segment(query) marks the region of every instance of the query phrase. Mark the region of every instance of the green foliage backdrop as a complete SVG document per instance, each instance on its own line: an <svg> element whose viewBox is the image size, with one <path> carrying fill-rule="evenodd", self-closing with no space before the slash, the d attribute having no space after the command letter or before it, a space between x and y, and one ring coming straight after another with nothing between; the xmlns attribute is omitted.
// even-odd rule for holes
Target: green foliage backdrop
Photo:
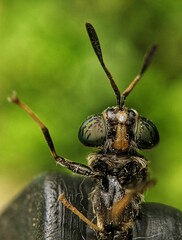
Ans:
<svg viewBox="0 0 182 240"><path fill-rule="evenodd" d="M182 2L178 0L174 1L130 0L113 0L86 1L80 0L54 1L28 0L6 1L0 0L0 7L0 130L1 134L0 151L0 210L35 176L45 171L63 171L52 159L41 132L34 122L22 111L14 105L10 105L6 100L13 90L16 90L21 98L34 109L49 128L55 143L58 152L69 159L79 162L86 163L86 155L93 150L81 145L77 138L77 132L81 122L89 115L100 112L107 107L115 104L114 95L103 71L98 62L89 42L84 25L86 21L90 22L95 26L101 42L106 62L116 81L122 91L135 76L140 67L144 53L152 43L159 43L159 49L149 70L127 100L126 104L153 121L159 128L161 139L160 144L154 149L143 153L150 161L151 175L158 180L157 185L147 193L146 200L159 202L174 206L182 210L182 106L182 76L181 72L182 44L181 14Z"/></svg>

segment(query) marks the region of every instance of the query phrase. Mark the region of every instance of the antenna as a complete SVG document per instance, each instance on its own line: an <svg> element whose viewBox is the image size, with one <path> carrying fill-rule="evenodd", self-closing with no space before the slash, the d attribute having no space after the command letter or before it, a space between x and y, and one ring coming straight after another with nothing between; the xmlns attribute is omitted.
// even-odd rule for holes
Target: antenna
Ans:
<svg viewBox="0 0 182 240"><path fill-rule="evenodd" d="M97 56L99 61L105 72L110 82L111 86L114 91L115 95L116 95L117 105L120 106L121 102L121 95L120 91L115 82L111 74L107 68L105 64L103 59L102 52L100 44L98 37L94 28L90 23L86 23L86 27L91 43L94 50Z"/></svg>
<svg viewBox="0 0 182 240"><path fill-rule="evenodd" d="M157 45L153 45L150 49L146 54L144 58L143 63L141 69L137 75L134 79L129 85L123 92L121 95L122 101L121 106L125 105L124 104L124 102L126 98L133 89L138 82L140 80L144 73L146 71L152 60L153 56L157 49Z"/></svg>
<svg viewBox="0 0 182 240"><path fill-rule="evenodd" d="M157 45L154 44L150 49L145 56L143 61L142 66L139 72L132 82L129 85L123 92L122 95L114 80L111 74L107 68L104 62L101 48L100 43L98 37L94 28L90 23L86 23L86 27L92 46L97 56L99 61L107 76L110 82L112 89L113 89L116 96L117 104L119 107L123 107L125 102L126 97L128 96L135 86L139 81L150 64L152 60L153 56L157 49Z"/></svg>

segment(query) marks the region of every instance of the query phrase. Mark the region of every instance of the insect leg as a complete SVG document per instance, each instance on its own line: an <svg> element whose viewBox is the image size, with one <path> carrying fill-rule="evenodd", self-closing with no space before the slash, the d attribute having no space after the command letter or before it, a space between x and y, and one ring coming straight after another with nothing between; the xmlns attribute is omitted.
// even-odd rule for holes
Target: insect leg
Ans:
<svg viewBox="0 0 182 240"><path fill-rule="evenodd" d="M85 165L74 162L71 161L63 157L57 155L52 139L48 129L35 113L24 103L19 99L15 93L13 93L12 98L11 96L8 100L11 102L16 104L31 116L34 121L38 124L42 131L46 141L48 145L52 155L54 158L57 164L58 164L76 173L87 176L95 176L95 174L92 170L92 169Z"/></svg>
<svg viewBox="0 0 182 240"><path fill-rule="evenodd" d="M139 185L134 189L130 189L122 199L121 199L112 206L109 212L109 217L113 223L113 224L118 225L119 221L120 223L120 218L123 212L130 203L135 195L139 194L143 194L144 191L149 188L155 185L156 181L153 179L142 183Z"/></svg>
<svg viewBox="0 0 182 240"><path fill-rule="evenodd" d="M101 231L100 230L100 229L97 225L92 222L86 217L76 208L67 200L64 194L61 194L58 199L61 203L76 215L84 222L92 229L97 232Z"/></svg>

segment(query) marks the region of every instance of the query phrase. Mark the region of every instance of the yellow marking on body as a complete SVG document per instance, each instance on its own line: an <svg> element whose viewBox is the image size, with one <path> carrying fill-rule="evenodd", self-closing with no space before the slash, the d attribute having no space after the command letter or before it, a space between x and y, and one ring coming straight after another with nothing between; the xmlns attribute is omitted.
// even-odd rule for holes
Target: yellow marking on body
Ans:
<svg viewBox="0 0 182 240"><path fill-rule="evenodd" d="M119 123L117 126L116 134L116 138L114 142L113 146L115 149L125 151L129 146L129 144L126 136L127 136L126 126L123 124Z"/></svg>

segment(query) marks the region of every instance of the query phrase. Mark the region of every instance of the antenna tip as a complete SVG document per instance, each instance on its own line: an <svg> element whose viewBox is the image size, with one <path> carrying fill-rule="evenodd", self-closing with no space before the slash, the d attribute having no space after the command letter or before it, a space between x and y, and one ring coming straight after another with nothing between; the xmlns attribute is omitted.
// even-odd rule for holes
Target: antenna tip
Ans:
<svg viewBox="0 0 182 240"><path fill-rule="evenodd" d="M155 52L158 48L158 44L153 44L151 48L154 49Z"/></svg>
<svg viewBox="0 0 182 240"><path fill-rule="evenodd" d="M87 31L89 29L93 29L93 27L91 23L86 22L85 24Z"/></svg>

